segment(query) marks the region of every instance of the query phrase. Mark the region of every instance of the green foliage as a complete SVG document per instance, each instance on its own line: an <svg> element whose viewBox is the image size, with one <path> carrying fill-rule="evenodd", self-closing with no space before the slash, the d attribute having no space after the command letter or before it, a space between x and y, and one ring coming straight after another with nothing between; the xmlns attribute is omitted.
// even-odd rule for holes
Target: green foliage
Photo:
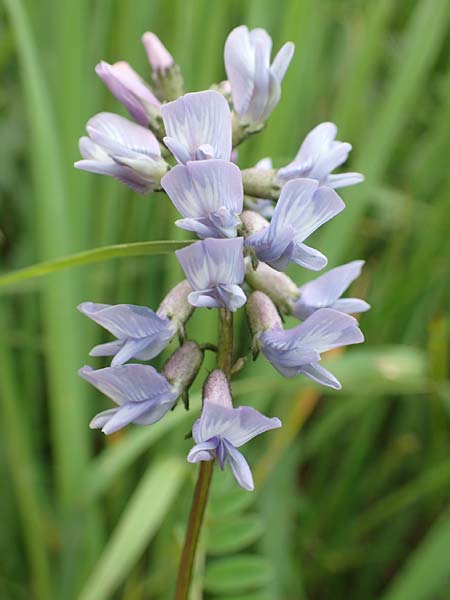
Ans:
<svg viewBox="0 0 450 600"><path fill-rule="evenodd" d="M340 138L354 145L349 167L366 173L367 183L342 192L348 208L318 236L315 245L329 255L331 265L357 258L368 259L363 275L354 287L355 295L365 296L374 308L360 320L367 339L365 346L328 358L344 389L339 394L310 386L303 380L283 380L260 358L233 381L236 403L251 404L283 419L284 427L243 448L255 473L256 489L253 494L237 489L228 474L216 469L192 596L209 600L303 600L328 599L443 600L449 597L450 414L449 347L450 179L447 160L450 153L450 5L447 0L390 1L334 0L227 1L143 0L57 0L5 0L0 7L0 139L0 302L0 475L3 479L0 593L1 598L169 600L192 492L194 469L183 461L192 441L183 439L198 412L199 396L192 395L193 412L185 413L180 407L153 428L134 428L108 439L88 429L89 418L105 404L75 375L92 345L106 340L74 310L79 301L126 302L154 306L182 273L171 251L186 243L184 234L173 226L175 211L162 194L140 199L116 182L73 170L78 140L90 115L101 110L124 112L96 77L92 67L100 60L129 60L145 78L149 74L139 37L146 30L156 31L179 61L189 90L198 90L224 78L222 51L227 31L240 23L268 28L276 49L288 38L296 43L296 53L283 85L283 96L266 129L239 148L240 165L248 167L267 154L280 166L294 155L303 136L319 121L335 120ZM189 323L189 333L204 342L214 340L217 322L207 311ZM246 353L244 324L236 320L241 355ZM291 276L301 284L310 275L292 268Z"/></svg>

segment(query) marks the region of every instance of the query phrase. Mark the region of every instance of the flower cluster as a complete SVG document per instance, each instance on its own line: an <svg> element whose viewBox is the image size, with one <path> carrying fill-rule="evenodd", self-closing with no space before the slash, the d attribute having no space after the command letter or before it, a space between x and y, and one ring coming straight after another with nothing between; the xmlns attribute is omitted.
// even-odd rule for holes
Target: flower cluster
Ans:
<svg viewBox="0 0 450 600"><path fill-rule="evenodd" d="M346 208L336 189L363 181L361 173L331 173L347 160L351 144L336 141L336 125L322 122L307 135L292 163L275 170L270 159L263 159L253 168L242 170L236 165L236 146L249 135L261 130L281 98L281 84L293 55L294 45L288 41L270 63L272 41L265 30L239 27L231 32L226 41L224 54L227 80L205 91L184 94L181 72L170 54L153 33L144 34L143 41L152 69L152 89L146 84L127 62L99 63L96 72L116 98L125 106L134 121L107 112L94 116L87 124L88 137L80 138L81 160L74 165L78 168L114 177L140 194L163 190L181 215L175 225L196 235L198 240L175 252L186 278L168 293L156 312L147 307L124 304L114 306L84 301L78 309L112 334L117 339L92 348L91 356L112 356L111 366L102 369L82 368L79 374L113 400L119 406L96 415L90 425L109 434L131 423L149 425L161 419L187 393L202 364L204 349L185 336L185 326L195 308L219 308L232 313L245 305L252 336L249 345L255 357L260 352L285 378L301 374L319 383L339 390L340 382L320 364L322 353L332 349L364 341L354 314L370 309L364 300L340 297L360 273L364 261L356 261L334 268L299 288L284 272L291 263L315 272L327 266L326 256L306 243L311 234ZM250 468L238 448L264 431L282 426L278 418L269 418L250 407L233 408L229 380L230 372L221 365L209 375L204 385L202 411L191 432L195 443L188 456L189 462L216 460L222 469L228 464L241 487L254 489ZM128 361L148 361L160 354L178 336L180 343L159 374L152 366ZM291 315L301 321L297 326L284 330L280 314Z"/></svg>

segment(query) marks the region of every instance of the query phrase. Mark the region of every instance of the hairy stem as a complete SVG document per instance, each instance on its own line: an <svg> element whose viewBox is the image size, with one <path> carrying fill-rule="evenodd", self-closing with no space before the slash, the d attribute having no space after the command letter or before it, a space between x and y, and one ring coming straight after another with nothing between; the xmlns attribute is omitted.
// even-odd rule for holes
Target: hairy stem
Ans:
<svg viewBox="0 0 450 600"><path fill-rule="evenodd" d="M200 462L198 477L196 485L183 548L178 573L175 600L188 600L188 596L192 577L193 567L196 551L206 508L213 471L214 460ZM219 309L219 329L217 359L217 366L229 376L232 367L233 347L233 324L232 313L225 309Z"/></svg>

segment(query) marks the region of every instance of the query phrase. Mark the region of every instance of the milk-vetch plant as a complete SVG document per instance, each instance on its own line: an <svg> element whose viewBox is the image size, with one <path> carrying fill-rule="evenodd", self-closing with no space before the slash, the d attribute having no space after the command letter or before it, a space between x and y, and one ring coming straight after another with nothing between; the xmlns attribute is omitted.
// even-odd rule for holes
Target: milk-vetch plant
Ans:
<svg viewBox="0 0 450 600"><path fill-rule="evenodd" d="M124 304L114 306L87 301L78 306L81 312L110 332L116 338L92 349L91 356L113 356L110 367L95 370L85 365L79 374L110 398L118 406L96 415L90 425L110 434L132 423L148 426L168 415L181 398L189 410L188 390L201 368L205 349L217 349L217 366L204 381L202 410L192 429L193 446L186 459L201 465L180 563L176 598L187 598L195 553L214 464L231 469L238 485L247 490L254 489L252 472L240 448L257 435L282 425L277 417L268 418L249 406L233 407L230 379L233 371L233 313L245 306L252 335L248 345L256 359L259 352L285 377L304 375L316 382L339 390L340 382L320 364L322 352L364 341L356 319L348 314L366 311L370 306L362 300L340 296L361 271L362 260L333 269L300 288L283 272L290 263L316 272L327 266L327 257L305 243L311 234L346 208L335 189L360 182L364 178L358 173L331 173L347 159L351 145L336 141L336 125L322 122L308 134L291 164L275 170L270 159L261 160L254 168L241 171L237 165L236 145L261 130L280 99L282 81L295 49L290 41L282 47L271 64L271 39L265 30L240 27L231 32L225 44L225 64L228 80L207 91L183 94L183 82L179 68L154 33L144 33L143 42L153 71L152 90L126 62L98 64L96 72L134 120L103 112L88 120L87 136L80 139L81 160L76 163L77 168L114 177L140 194L163 190L181 215L176 225L197 235L199 240L175 252L186 277L165 296L156 312L147 307ZM203 346L190 339L187 322L195 309L218 309L219 339ZM159 374L153 366L128 361L150 361L178 336L179 345ZM282 314L290 314L302 322L286 331L282 325Z"/></svg>

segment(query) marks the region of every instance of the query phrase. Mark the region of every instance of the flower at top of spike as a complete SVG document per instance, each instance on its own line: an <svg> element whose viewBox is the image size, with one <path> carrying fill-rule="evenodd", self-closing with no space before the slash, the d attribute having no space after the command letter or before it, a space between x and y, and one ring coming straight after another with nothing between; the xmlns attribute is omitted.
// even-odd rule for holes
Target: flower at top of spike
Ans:
<svg viewBox="0 0 450 600"><path fill-rule="evenodd" d="M138 364L125 365L94 370L90 366L85 366L79 371L79 375L113 400L119 407L101 412L93 418L90 424L90 428L101 428L105 434L110 434L133 422L140 425L150 425L161 419L174 405L180 393L180 389L176 385L172 385L151 366Z"/></svg>
<svg viewBox="0 0 450 600"><path fill-rule="evenodd" d="M323 254L303 243L313 232L340 212L346 206L334 190L326 186L319 187L319 183L315 180L309 179L297 179L288 182L282 189L279 200L275 208L270 225L246 238L246 245L253 247L259 259L267 263L274 268L283 271L291 261L310 270L321 270L327 263L327 259Z"/></svg>
<svg viewBox="0 0 450 600"><path fill-rule="evenodd" d="M89 120L86 127L89 137L82 137L79 143L80 151L84 160L77 161L74 166L79 169L95 173L112 176L138 193L144 194L160 188L161 178L167 170L167 164L161 157L159 143L151 131L121 116L111 113L99 113Z"/></svg>
<svg viewBox="0 0 450 600"><path fill-rule="evenodd" d="M240 26L231 31L226 40L224 54L226 72L230 83L234 109L239 118L243 122L254 125L264 123L280 100L281 94L281 83L294 53L294 45L291 41L284 44L270 65L270 59L272 44L272 40L265 30L259 28L249 31L246 26Z"/></svg>
<svg viewBox="0 0 450 600"><path fill-rule="evenodd" d="M222 470L228 463L237 482L243 489L254 490L253 478L249 465L244 457L237 449L261 433L281 426L280 419L266 417L253 408L245 406L233 409L229 385L225 374L220 370L216 369L209 376L205 384L203 392L203 406L200 418L195 422L192 432L195 444L188 455L188 461L192 463L217 459Z"/></svg>
<svg viewBox="0 0 450 600"><path fill-rule="evenodd" d="M352 148L351 144L336 141L337 128L335 124L330 122L324 122L315 127L305 138L294 160L286 166L278 170L277 177L284 181L300 177L304 177L318 180L321 185L325 185L335 188L339 188L356 184L365 180L362 174L353 172L334 174L330 173L345 162Z"/></svg>
<svg viewBox="0 0 450 600"><path fill-rule="evenodd" d="M126 61L120 61L112 65L102 60L95 68L97 74L102 80L119 102L123 104L134 119L141 125L146 126L149 124L148 112L150 107L159 108L160 103L142 79Z"/></svg>
<svg viewBox="0 0 450 600"><path fill-rule="evenodd" d="M243 252L243 237L228 239L208 239L194 243L176 252L177 257L193 290L188 297L189 301L193 306L211 308L220 307L235 311L246 302L246 297L239 285L243 282L245 270Z"/></svg>
<svg viewBox="0 0 450 600"><path fill-rule="evenodd" d="M273 366L284 376L291 377L302 374L316 382L337 389L341 389L341 384L332 374L319 364L321 353L340 347L363 342L364 338L355 318L332 309L324 308L318 310L297 326L288 330L283 330L280 321L276 315L276 309L267 296L261 292L255 292L250 296L247 308L251 329L254 336L253 347L260 350Z"/></svg>
<svg viewBox="0 0 450 600"><path fill-rule="evenodd" d="M161 111L166 133L164 142L178 162L185 164L189 161L213 158L222 159L226 161L230 160L232 147L231 114L228 104L221 94L215 91L205 91L185 94L174 101L161 106Z"/></svg>
<svg viewBox="0 0 450 600"><path fill-rule="evenodd" d="M340 312L350 314L364 312L370 309L370 305L363 300L355 298L341 298L341 296L350 285L360 274L365 261L357 260L332 269L315 279L305 284L299 288L300 295L299 299L291 303L291 309L293 314L300 319L305 319L320 308L330 308Z"/></svg>
<svg viewBox="0 0 450 600"><path fill-rule="evenodd" d="M242 212L243 204L243 193L242 182L239 168L230 162L216 159L189 162L185 165L177 165L162 178L161 185L184 218L175 222L181 228L193 231L201 238L214 237L236 237L239 220L238 215Z"/></svg>
<svg viewBox="0 0 450 600"><path fill-rule="evenodd" d="M164 72L171 68L174 64L174 59L167 49L153 32L145 32L142 37L142 42L145 48L149 62L153 72L159 73Z"/></svg>

